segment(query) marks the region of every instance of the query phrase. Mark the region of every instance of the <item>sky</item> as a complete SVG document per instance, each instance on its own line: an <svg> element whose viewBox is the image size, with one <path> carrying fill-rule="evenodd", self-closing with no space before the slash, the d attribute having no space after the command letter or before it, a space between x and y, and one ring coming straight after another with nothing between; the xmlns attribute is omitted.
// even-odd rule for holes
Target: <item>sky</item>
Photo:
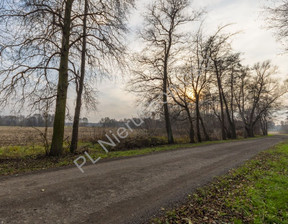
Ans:
<svg viewBox="0 0 288 224"><path fill-rule="evenodd" d="M191 6L195 9L199 9L204 8L207 13L205 16L205 27L210 31L215 31L219 26L232 23L227 32L234 32L241 31L234 39L232 46L235 50L243 53L242 57L245 64L252 65L257 62L266 60L270 60L279 67L279 78L288 77L288 55L283 54L283 47L276 39L272 31L265 28L268 24L264 20L263 6L267 5L267 0L194 0ZM118 119L136 117L140 109L136 107L137 99L135 95L126 91L125 86L130 77L126 73L122 76L114 77L112 82L109 80L99 82L97 88L99 92L99 103L97 111L88 112L84 112L83 116L88 117L90 121L95 122L99 121L103 117L108 117ZM131 32L128 37L130 50L134 50L138 47L137 39L134 31L142 25L141 13L148 0L138 0L137 5L137 9L131 14L129 23Z"/></svg>

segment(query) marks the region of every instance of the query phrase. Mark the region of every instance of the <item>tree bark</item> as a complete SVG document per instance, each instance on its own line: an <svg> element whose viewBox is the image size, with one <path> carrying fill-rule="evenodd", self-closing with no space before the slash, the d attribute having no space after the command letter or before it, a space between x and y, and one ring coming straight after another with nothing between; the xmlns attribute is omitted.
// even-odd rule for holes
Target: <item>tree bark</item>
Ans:
<svg viewBox="0 0 288 224"><path fill-rule="evenodd" d="M254 132L254 126L246 126L245 129L248 137L255 137Z"/></svg>
<svg viewBox="0 0 288 224"><path fill-rule="evenodd" d="M263 135L266 136L268 136L268 123L266 117L264 116L265 117L260 119L260 123Z"/></svg>
<svg viewBox="0 0 288 224"><path fill-rule="evenodd" d="M202 142L200 127L200 116L199 101L199 95L197 94L195 94L196 96L195 95L196 99L196 122L197 138L198 142Z"/></svg>
<svg viewBox="0 0 288 224"><path fill-rule="evenodd" d="M222 90L222 95L225 106L227 118L228 118L229 127L231 136L232 139L236 139L237 138L236 133L236 129L235 124L233 118L231 118L228 105L226 98L224 94L223 89Z"/></svg>
<svg viewBox="0 0 288 224"><path fill-rule="evenodd" d="M71 26L71 15L73 0L67 0L65 7L65 12L63 29L62 44L60 63L57 92L56 107L54 123L53 130L53 134L50 153L50 156L58 156L62 155L63 151L63 146L64 134L65 124L66 106L68 86L68 72L69 50Z"/></svg>
<svg viewBox="0 0 288 224"><path fill-rule="evenodd" d="M173 135L171 124L169 111L168 104L167 90L168 84L168 65L171 47L172 45L172 31L170 31L169 34L169 39L168 46L165 46L165 53L163 77L163 100L164 112L166 128L167 135L169 144L174 144L174 140Z"/></svg>
<svg viewBox="0 0 288 224"><path fill-rule="evenodd" d="M88 0L85 0L85 5L83 23L83 37L81 61L81 72L79 80L79 82L76 80L78 83L77 97L75 110L74 117L73 127L71 144L70 148L70 152L73 153L77 150L78 146L79 127L79 123L81 111L82 101L82 96L84 84L85 74L86 57L87 39L86 34L87 36L87 25L88 5Z"/></svg>
<svg viewBox="0 0 288 224"><path fill-rule="evenodd" d="M172 130L169 111L168 105L167 92L167 81L164 77L163 84L163 100L164 106L163 104L164 109L164 113L166 129L168 139L168 143L170 144L174 144L174 140Z"/></svg>
<svg viewBox="0 0 288 224"><path fill-rule="evenodd" d="M221 80L219 74L217 63L215 60L214 64L216 69L217 82L218 86L219 96L221 111L221 128L222 140L226 140L227 139L225 129L225 123L224 110L222 94L221 89Z"/></svg>
<svg viewBox="0 0 288 224"><path fill-rule="evenodd" d="M190 142L191 143L195 143L195 136L193 124L193 120L191 116L190 112L188 108L186 108L186 110L190 126L189 134Z"/></svg>
<svg viewBox="0 0 288 224"><path fill-rule="evenodd" d="M210 138L208 134L203 120L200 114L200 118L199 116L201 123L202 127L205 138L206 141L210 141Z"/></svg>

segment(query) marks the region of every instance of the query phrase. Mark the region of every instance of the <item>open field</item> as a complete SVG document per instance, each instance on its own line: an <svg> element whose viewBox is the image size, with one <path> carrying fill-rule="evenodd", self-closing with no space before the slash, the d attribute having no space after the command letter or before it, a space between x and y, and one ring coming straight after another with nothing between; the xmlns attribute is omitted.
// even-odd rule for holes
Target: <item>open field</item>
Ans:
<svg viewBox="0 0 288 224"><path fill-rule="evenodd" d="M6 127L0 126L0 147L3 146L8 146L15 145L19 146L32 145L38 145L42 143L43 141L42 136L41 138L40 132L44 132L44 128L20 127ZM85 127L80 127L79 132L79 139L83 141L87 141L98 137L99 136L103 135L104 131L106 130L101 128ZM65 130L65 139L70 138L72 131L72 127L66 127ZM49 128L48 131L48 136L50 140L52 137L52 132L53 128Z"/></svg>
<svg viewBox="0 0 288 224"><path fill-rule="evenodd" d="M0 147L7 146L38 146L43 144L43 138L41 137L41 133L45 132L43 127L32 128L34 127L10 127L0 126ZM98 141L98 140L102 140L106 139L105 134L110 132L110 130L115 133L118 128L112 128L90 127L79 127L79 141L89 143L93 142L94 143ZM185 143L189 142L188 131L186 136L183 132L178 134L176 131L175 138L177 143ZM134 129L133 132L129 136L133 138L136 136L150 136L149 131L142 129ZM66 141L71 141L72 127L65 127L65 137ZM167 135L160 130L156 134L154 133L152 137L155 137L165 139ZM48 139L51 140L53 128L48 128ZM279 134L275 132L272 135ZM215 140L217 138L211 138Z"/></svg>
<svg viewBox="0 0 288 224"><path fill-rule="evenodd" d="M35 128L29 127L6 127L0 126L0 158L21 158L27 156L41 156L45 154L43 132L44 134L44 128L40 127ZM163 145L167 144L167 139L160 129L157 133L152 135L145 129L133 129L133 131L129 132L129 136L118 143L116 147L111 148L107 147L113 151L122 151ZM108 141L106 134L113 138L111 133L117 133L117 128L86 127L79 127L79 152L88 151L103 151L103 150L98 143L98 140ZM65 127L64 153L68 152L71 139L72 127ZM184 144L189 143L189 138L179 134L174 136L177 144ZM48 141L51 142L53 128L48 128Z"/></svg>
<svg viewBox="0 0 288 224"><path fill-rule="evenodd" d="M35 128L31 127L10 127L0 126L0 146L28 146L39 145L43 144L43 139L40 134L44 132L44 127L39 127ZM116 134L117 128L112 128L90 127L79 127L79 142L96 142L99 140L106 140L105 134L111 135L110 131ZM133 132L129 132L129 137L142 136L152 136L146 129L133 129ZM175 137L177 142L181 142L189 141L188 135L183 137L183 133L178 133L180 134L175 133ZM72 127L65 126L65 137L66 141L71 141ZM165 138L166 134L160 129L157 133L153 132L153 136L156 137ZM51 140L52 138L52 134L53 128L48 128L48 139Z"/></svg>

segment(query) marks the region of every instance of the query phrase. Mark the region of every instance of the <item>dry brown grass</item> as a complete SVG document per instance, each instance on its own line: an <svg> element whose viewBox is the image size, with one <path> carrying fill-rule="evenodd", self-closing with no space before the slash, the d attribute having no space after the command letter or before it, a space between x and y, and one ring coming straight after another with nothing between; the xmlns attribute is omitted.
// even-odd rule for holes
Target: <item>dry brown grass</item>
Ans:
<svg viewBox="0 0 288 224"><path fill-rule="evenodd" d="M22 146L37 144L41 144L43 141L39 131L44 131L44 128L37 128L38 130L34 128L30 127L0 127L0 147L3 146L9 146L13 145ZM79 139L82 141L89 141L95 138L103 136L105 132L105 129L101 128L85 127L81 127L79 133ZM66 127L65 130L65 139L68 138L70 139L72 131L72 127ZM48 133L49 140L50 139L52 138L52 128L49 128Z"/></svg>
<svg viewBox="0 0 288 224"><path fill-rule="evenodd" d="M44 132L44 128L37 128L37 129L30 127L0 127L0 147L7 146L18 146L37 145L42 144L43 140L39 131ZM105 135L107 132L110 136L110 130L115 134L118 128L111 128L89 127L80 127L79 132L79 140L83 142L96 142L102 139L106 139ZM135 130L128 136L132 137L139 136L147 136L147 131L140 129L139 130ZM65 139L71 140L72 127L65 127ZM52 137L52 132L53 128L49 128L48 133L48 137L50 141ZM159 132L157 136L163 136Z"/></svg>

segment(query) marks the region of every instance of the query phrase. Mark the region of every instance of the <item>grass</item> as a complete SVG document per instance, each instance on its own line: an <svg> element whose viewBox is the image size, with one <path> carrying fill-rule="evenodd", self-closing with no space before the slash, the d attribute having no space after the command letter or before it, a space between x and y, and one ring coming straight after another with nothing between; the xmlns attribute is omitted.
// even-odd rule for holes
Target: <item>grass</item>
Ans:
<svg viewBox="0 0 288 224"><path fill-rule="evenodd" d="M232 171L227 175L218 179L213 183L208 186L197 190L193 195L189 196L187 203L171 211L169 211L162 217L152 220L151 223L158 224L162 224L171 223L175 224L180 223L231 223L240 224L244 223L267 224L288 224L288 142L277 145L272 149L263 153L258 156L254 160L250 161L240 168Z"/></svg>
<svg viewBox="0 0 288 224"><path fill-rule="evenodd" d="M53 158L45 157L45 151L44 147L37 145L33 145L31 146L10 146L0 147L0 175L7 175L23 173L37 170L41 170L66 166L73 165L73 161L79 157L79 155L70 155L68 149L68 145L65 145L65 152L63 156L59 158ZM84 143L80 143L80 148L84 148L89 154L92 158L96 158L100 157L103 159L119 158L150 154L152 153L187 148L195 147L203 145L216 144L227 142L239 141L244 139L237 139L239 140L214 141L192 144L183 144L165 145L154 147L150 147L139 149L120 151L116 151L106 154L102 148L98 144Z"/></svg>

